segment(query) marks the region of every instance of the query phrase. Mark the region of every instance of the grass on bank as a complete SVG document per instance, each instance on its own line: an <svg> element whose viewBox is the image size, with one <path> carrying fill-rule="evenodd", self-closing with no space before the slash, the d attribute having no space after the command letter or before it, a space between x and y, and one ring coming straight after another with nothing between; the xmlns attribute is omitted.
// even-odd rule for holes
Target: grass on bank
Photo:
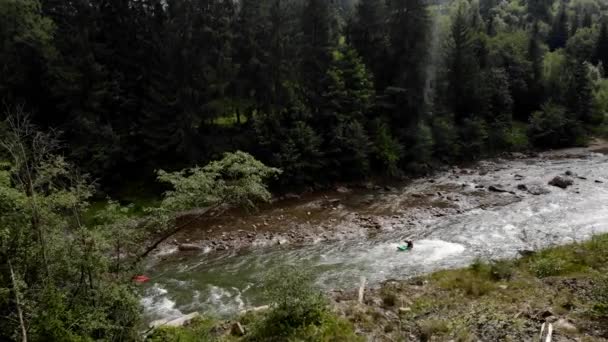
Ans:
<svg viewBox="0 0 608 342"><path fill-rule="evenodd" d="M332 309L330 303L313 287L309 277L300 273L288 272L275 273L268 278L268 297L272 304L272 309L264 313L248 314L239 318L247 333L241 337L230 335L230 323L207 320L200 320L188 327L158 329L148 341L356 341L370 338L377 341L521 341L537 338L541 324L546 320L555 322L561 319L570 323L575 329L567 329L556 324L556 335L584 341L605 341L608 337L608 234L597 236L586 242L550 248L520 259L485 262L479 261L464 269L440 271L423 277L404 281L389 282L369 295L366 304L361 305L352 300L342 301Z"/></svg>

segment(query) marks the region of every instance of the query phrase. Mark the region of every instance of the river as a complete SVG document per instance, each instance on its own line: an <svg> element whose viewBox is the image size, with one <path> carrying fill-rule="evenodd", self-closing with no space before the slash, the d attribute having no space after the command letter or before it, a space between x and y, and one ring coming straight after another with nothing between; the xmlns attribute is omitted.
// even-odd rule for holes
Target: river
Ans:
<svg viewBox="0 0 608 342"><path fill-rule="evenodd" d="M250 307L265 304L262 288L264 274L285 265L293 265L302 270L312 272L318 285L324 290L357 288L361 276L365 276L372 285L391 279L401 279L441 269L465 266L477 258L492 259L516 257L521 250L534 250L552 245L588 239L594 234L608 232L608 156L583 149L568 152L548 153L538 157L484 162L468 169L449 170L429 179L421 179L388 193L379 191L371 195L374 201L366 206L343 206L336 210L315 212L317 216L326 214L337 226L356 226L358 212L375 213L380 226L372 233L346 235L341 239L296 245L272 245L219 253L171 254L161 253L148 261L147 273L153 280L146 285L142 302L147 320L176 317L196 310L220 316L228 316ZM567 170L573 174L574 185L565 190L547 185L555 175L563 175ZM415 247L411 252L397 252L396 247L407 238L414 239ZM521 184L550 190L547 194L533 195L522 190ZM370 198L370 192L341 195L352 200L361 197ZM488 190L489 185L499 185L509 192L493 192ZM308 203L301 203L292 210L302 210ZM419 207L409 205L419 201L425 204ZM446 204L444 209L432 207L442 203ZM436 197L445 201L428 201Z"/></svg>

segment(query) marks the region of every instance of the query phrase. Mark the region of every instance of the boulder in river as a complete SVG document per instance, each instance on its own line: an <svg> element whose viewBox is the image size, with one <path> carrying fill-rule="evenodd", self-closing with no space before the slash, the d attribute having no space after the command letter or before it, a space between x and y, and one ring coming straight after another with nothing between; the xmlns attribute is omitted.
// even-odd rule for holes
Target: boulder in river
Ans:
<svg viewBox="0 0 608 342"><path fill-rule="evenodd" d="M202 250L202 247L198 245L190 243L183 243L179 245L178 246L178 250L183 252L194 251L198 251Z"/></svg>
<svg viewBox="0 0 608 342"><path fill-rule="evenodd" d="M508 192L508 191L504 189L501 185L492 185L487 189L490 191L494 192L503 193Z"/></svg>
<svg viewBox="0 0 608 342"><path fill-rule="evenodd" d="M289 193L284 195L284 198L288 200L300 199L301 197L302 196L293 193Z"/></svg>
<svg viewBox="0 0 608 342"><path fill-rule="evenodd" d="M547 184L564 189L574 184L573 180L571 178L559 176L556 176Z"/></svg>
<svg viewBox="0 0 608 342"><path fill-rule="evenodd" d="M537 185L531 185L519 184L517 187L519 190L528 192L530 194L535 196L549 194L550 192L549 190L541 186Z"/></svg>
<svg viewBox="0 0 608 342"><path fill-rule="evenodd" d="M336 188L336 191L339 193L349 193L350 191L351 190L343 186L340 186Z"/></svg>

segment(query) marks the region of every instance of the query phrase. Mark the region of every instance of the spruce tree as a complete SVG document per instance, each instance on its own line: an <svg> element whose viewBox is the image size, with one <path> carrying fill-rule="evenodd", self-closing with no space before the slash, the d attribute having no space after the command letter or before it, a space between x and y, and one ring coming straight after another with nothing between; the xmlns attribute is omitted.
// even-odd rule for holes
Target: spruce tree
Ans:
<svg viewBox="0 0 608 342"><path fill-rule="evenodd" d="M549 39L548 43L551 50L554 50L560 48L564 48L568 39L568 14L567 14L565 2L562 1L557 14L554 19L552 25L551 30L549 34Z"/></svg>
<svg viewBox="0 0 608 342"><path fill-rule="evenodd" d="M604 72L607 73L608 67L608 25L606 20L603 20L600 27L598 38L596 45L595 54L595 59L596 63L601 63L604 69Z"/></svg>
<svg viewBox="0 0 608 342"><path fill-rule="evenodd" d="M350 42L358 52L375 77L377 89L384 89L387 85L387 71L384 65L387 57L388 40L388 35L386 22L387 10L385 0L361 0L356 6L354 18L350 24L349 31Z"/></svg>
<svg viewBox="0 0 608 342"><path fill-rule="evenodd" d="M392 76L390 84L393 90L388 91L399 95L395 96L393 120L397 127L406 128L405 130L401 130L402 134L408 135L407 130L418 125L419 121L423 119L426 108L424 97L426 78L427 59L429 51L429 39L430 19L426 3L422 0L389 0L388 4L389 16L389 48L390 54L389 61L385 66Z"/></svg>

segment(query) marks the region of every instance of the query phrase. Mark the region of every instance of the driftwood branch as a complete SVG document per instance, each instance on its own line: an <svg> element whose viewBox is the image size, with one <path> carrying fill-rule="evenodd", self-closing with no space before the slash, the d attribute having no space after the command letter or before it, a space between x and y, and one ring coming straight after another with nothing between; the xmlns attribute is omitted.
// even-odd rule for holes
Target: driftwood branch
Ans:
<svg viewBox="0 0 608 342"><path fill-rule="evenodd" d="M210 212L220 207L223 203L223 201L213 206L207 208L202 212L198 214L191 219L186 222L175 227L164 234L153 243L147 247L145 251L139 255L136 261L138 261L144 258L157 248L160 244L190 225L198 220L202 218Z"/></svg>
<svg viewBox="0 0 608 342"><path fill-rule="evenodd" d="M361 305L363 303L365 287L366 285L366 279L365 277L361 277L360 285L358 295L358 301Z"/></svg>
<svg viewBox="0 0 608 342"><path fill-rule="evenodd" d="M20 296L13 268L11 263L9 259L8 263L10 271L12 285L15 297L16 307L20 325L22 338L22 342L27 342L27 331L23 317L23 312L21 306Z"/></svg>

